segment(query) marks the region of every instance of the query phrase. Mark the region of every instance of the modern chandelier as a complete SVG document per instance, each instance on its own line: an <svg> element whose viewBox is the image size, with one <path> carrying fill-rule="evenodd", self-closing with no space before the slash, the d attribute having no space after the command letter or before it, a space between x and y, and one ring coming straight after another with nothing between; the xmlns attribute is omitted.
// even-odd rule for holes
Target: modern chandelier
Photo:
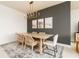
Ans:
<svg viewBox="0 0 79 59"><path fill-rule="evenodd" d="M37 10L36 12L35 9L33 5L34 3L34 1L30 1L32 2L29 2L29 9L30 9L28 13L27 14L28 19L31 19L36 18L40 16L40 14Z"/></svg>

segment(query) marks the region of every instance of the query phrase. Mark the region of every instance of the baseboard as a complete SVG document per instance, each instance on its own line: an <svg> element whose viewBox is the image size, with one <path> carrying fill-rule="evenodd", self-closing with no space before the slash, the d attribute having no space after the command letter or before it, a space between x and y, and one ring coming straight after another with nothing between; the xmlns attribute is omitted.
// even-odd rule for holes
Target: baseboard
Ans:
<svg viewBox="0 0 79 59"><path fill-rule="evenodd" d="M69 47L70 49L71 45L70 45L59 43L56 44L64 47Z"/></svg>
<svg viewBox="0 0 79 59"><path fill-rule="evenodd" d="M13 42L4 43L6 44L1 44L0 46L2 46L12 43L13 43L17 41L11 41Z"/></svg>
<svg viewBox="0 0 79 59"><path fill-rule="evenodd" d="M70 41L73 43L75 43L75 41Z"/></svg>

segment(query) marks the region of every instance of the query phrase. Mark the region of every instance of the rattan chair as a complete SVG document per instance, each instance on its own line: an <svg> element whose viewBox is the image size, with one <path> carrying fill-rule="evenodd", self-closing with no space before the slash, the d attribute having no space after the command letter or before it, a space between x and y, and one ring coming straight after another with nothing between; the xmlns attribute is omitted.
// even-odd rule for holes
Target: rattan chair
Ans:
<svg viewBox="0 0 79 59"><path fill-rule="evenodd" d="M17 36L17 42L22 44L23 47L24 45L24 38L25 40L24 35L20 34L16 34Z"/></svg>
<svg viewBox="0 0 79 59"><path fill-rule="evenodd" d="M31 46L32 50L33 53L34 46L38 45L37 44L37 41L34 40L31 36L32 35L26 35L25 38L25 48L26 46L26 45Z"/></svg>

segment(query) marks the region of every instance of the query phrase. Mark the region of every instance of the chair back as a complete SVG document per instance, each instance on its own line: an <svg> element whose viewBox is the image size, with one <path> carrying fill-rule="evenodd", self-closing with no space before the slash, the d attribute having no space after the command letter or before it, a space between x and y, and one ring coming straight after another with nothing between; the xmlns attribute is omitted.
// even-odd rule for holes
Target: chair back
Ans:
<svg viewBox="0 0 79 59"><path fill-rule="evenodd" d="M37 32L32 32L32 34L37 34Z"/></svg>
<svg viewBox="0 0 79 59"><path fill-rule="evenodd" d="M25 41L27 45L32 45L34 43L34 39L29 35L26 35L25 37Z"/></svg>
<svg viewBox="0 0 79 59"><path fill-rule="evenodd" d="M24 36L21 34L15 34L17 35L17 39L20 40L24 40Z"/></svg>
<svg viewBox="0 0 79 59"><path fill-rule="evenodd" d="M53 46L56 46L57 45L58 35L57 33L53 38Z"/></svg>
<svg viewBox="0 0 79 59"><path fill-rule="evenodd" d="M45 32L39 32L39 34L45 34Z"/></svg>

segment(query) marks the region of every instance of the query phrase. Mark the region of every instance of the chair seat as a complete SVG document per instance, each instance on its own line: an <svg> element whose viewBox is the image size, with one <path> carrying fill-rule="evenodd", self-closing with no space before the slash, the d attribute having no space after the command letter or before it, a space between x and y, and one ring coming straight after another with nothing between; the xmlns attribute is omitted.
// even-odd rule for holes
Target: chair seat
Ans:
<svg viewBox="0 0 79 59"><path fill-rule="evenodd" d="M35 42L30 43L32 42L27 42L26 44L31 46L35 46L37 43L37 41L33 41Z"/></svg>
<svg viewBox="0 0 79 59"><path fill-rule="evenodd" d="M43 43L46 45L53 46L53 41L47 41Z"/></svg>
<svg viewBox="0 0 79 59"><path fill-rule="evenodd" d="M37 41L34 41L33 45L32 43L33 46L37 45Z"/></svg>

